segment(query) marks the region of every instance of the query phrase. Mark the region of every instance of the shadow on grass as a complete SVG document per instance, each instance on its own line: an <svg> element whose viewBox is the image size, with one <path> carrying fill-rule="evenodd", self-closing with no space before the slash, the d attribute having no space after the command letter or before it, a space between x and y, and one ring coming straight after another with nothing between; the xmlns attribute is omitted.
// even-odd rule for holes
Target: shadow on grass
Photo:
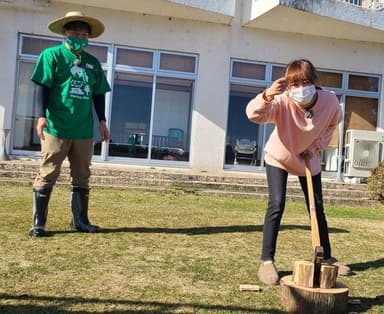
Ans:
<svg viewBox="0 0 384 314"><path fill-rule="evenodd" d="M69 313L73 314L102 313L110 313L114 314L121 313L140 313L144 314L155 313L161 314L170 313L190 313L194 313L199 310L222 313L226 312L231 313L260 313L283 314L283 311L275 309L258 309L247 307L228 305L201 304L197 303L168 303L152 301L119 300L109 299L70 297L41 296L31 295L13 295L0 293L0 301L20 301L20 305L0 303L0 313L26 313L30 314L35 313ZM123 306L130 307L130 309L99 311L92 310L86 311L66 310L64 307L77 306L83 304L87 307L96 304L101 304L108 307L113 306ZM60 303L60 305L46 305L26 304L26 302L41 303L41 302Z"/></svg>
<svg viewBox="0 0 384 314"><path fill-rule="evenodd" d="M103 228L98 232L103 233L117 233L121 232L142 233L157 233L176 234L199 235L207 234L228 233L235 233L258 232L263 232L263 225L233 225L231 226L208 226L200 227L178 228L145 227L134 227L112 228ZM310 230L310 226L296 225L281 225L280 231L287 230ZM347 233L350 232L344 229L334 228L329 228L329 233Z"/></svg>
<svg viewBox="0 0 384 314"><path fill-rule="evenodd" d="M371 268L375 269L379 268L384 267L384 258L381 258L374 261L367 261L369 262L351 264L349 265L353 271L363 271Z"/></svg>
<svg viewBox="0 0 384 314"><path fill-rule="evenodd" d="M171 234L204 235L223 233L235 233L258 232L263 232L263 225L233 225L231 226L207 226L199 227L177 228L151 227L129 227L107 228L100 228L99 233L148 233ZM280 225L280 231L289 230L301 230L310 231L311 229L309 225ZM56 234L67 234L76 233L79 231L69 230L47 230L45 237L50 237ZM329 233L349 233L348 230L337 228L329 228Z"/></svg>

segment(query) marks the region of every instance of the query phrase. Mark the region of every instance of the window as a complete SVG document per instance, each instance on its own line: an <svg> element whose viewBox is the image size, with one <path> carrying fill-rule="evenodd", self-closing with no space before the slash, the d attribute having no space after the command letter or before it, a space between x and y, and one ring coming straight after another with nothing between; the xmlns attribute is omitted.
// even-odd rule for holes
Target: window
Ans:
<svg viewBox="0 0 384 314"><path fill-rule="evenodd" d="M231 84L229 103L226 142L225 163L233 165L260 165L261 153L259 149L262 138L262 132L260 132L263 127L248 120L245 110L248 103L255 95L263 90L262 88Z"/></svg>
<svg viewBox="0 0 384 314"><path fill-rule="evenodd" d="M267 87L274 80L282 76L284 71L285 67L281 65L275 65L248 61L232 60L231 65L231 81L229 97L228 117L227 124L225 150L225 167L263 166L263 147L273 128L273 125L263 124L256 124L248 120L245 112L248 102Z"/></svg>
<svg viewBox="0 0 384 314"><path fill-rule="evenodd" d="M354 90L358 90L372 92L378 92L379 90L379 78L370 76L354 75L350 74L349 77L348 85L348 89Z"/></svg>
<svg viewBox="0 0 384 314"><path fill-rule="evenodd" d="M190 133L190 122L192 114L192 97L197 61L196 55L166 52L162 52L140 49L132 49L124 47L117 47L116 51L117 57L116 61L118 70L115 74L112 102L111 131L111 141L109 145L109 156L136 158L151 160L161 160L167 162L189 160ZM171 77L166 75L171 72Z"/></svg>
<svg viewBox="0 0 384 314"><path fill-rule="evenodd" d="M264 64L260 64L247 62L240 62L234 61L232 64L232 76L234 77L246 79L263 80L265 80L265 75L266 67Z"/></svg>
<svg viewBox="0 0 384 314"><path fill-rule="evenodd" d="M343 73L328 72L324 71L319 71L317 72L318 78L318 84L321 86L335 88L342 88Z"/></svg>
<svg viewBox="0 0 384 314"><path fill-rule="evenodd" d="M35 86L30 79L34 64L27 62L21 62L19 66L19 72L16 90L16 102L17 104L16 108L15 123L13 141L13 148L18 149L34 151L40 150L40 141L35 131L35 127L37 122L34 99L35 95Z"/></svg>
<svg viewBox="0 0 384 314"><path fill-rule="evenodd" d="M375 131L377 127L378 107L378 99L350 96L346 96L345 107L345 131L349 129L368 130Z"/></svg>
<svg viewBox="0 0 384 314"><path fill-rule="evenodd" d="M37 121L36 113L35 96L36 91L34 83L30 79L34 66L34 62L29 61L32 56L35 60L43 49L59 44L63 40L59 39L20 35L20 49L19 54L20 58L16 86L16 91L15 100L16 104L15 109L16 109L13 141L13 149L33 151L40 151L40 140L36 133L35 129ZM24 60L21 56L25 56Z"/></svg>
<svg viewBox="0 0 384 314"><path fill-rule="evenodd" d="M275 65L273 66L272 67L272 81L274 81L278 79L279 78L284 76L284 73L285 67L281 66L277 66Z"/></svg>
<svg viewBox="0 0 384 314"><path fill-rule="evenodd" d="M51 47L60 43L61 41L62 40L54 39L43 38L31 37L21 36L21 54L30 55L32 55L36 56L40 54L40 52L46 48Z"/></svg>
<svg viewBox="0 0 384 314"><path fill-rule="evenodd" d="M196 58L193 56L183 55L177 54L161 53L160 58L160 70L174 71L190 73L195 73L196 63Z"/></svg>
<svg viewBox="0 0 384 314"><path fill-rule="evenodd" d="M108 48L107 46L103 46L92 44L94 43L89 43L85 50L92 55L97 58L100 62L101 63L107 63L108 55Z"/></svg>
<svg viewBox="0 0 384 314"><path fill-rule="evenodd" d="M157 80L155 97L153 121L152 144L153 159L187 161L189 160L189 155L190 123L192 107L192 99L193 81L184 79L179 79L160 77Z"/></svg>
<svg viewBox="0 0 384 314"><path fill-rule="evenodd" d="M148 139L150 127L153 76L140 75L117 72L114 79L113 98L111 120L110 134L109 155L112 156L140 158L149 158L148 143Z"/></svg>
<svg viewBox="0 0 384 314"><path fill-rule="evenodd" d="M126 65L134 67L138 67L152 69L153 67L153 52L144 50L129 49L123 48L119 48L117 49L116 58L116 63L122 65Z"/></svg>

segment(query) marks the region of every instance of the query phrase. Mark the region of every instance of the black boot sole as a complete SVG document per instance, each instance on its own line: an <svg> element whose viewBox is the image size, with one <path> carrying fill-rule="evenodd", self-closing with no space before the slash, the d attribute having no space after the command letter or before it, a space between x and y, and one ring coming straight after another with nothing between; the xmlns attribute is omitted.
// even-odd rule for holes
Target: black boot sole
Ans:
<svg viewBox="0 0 384 314"><path fill-rule="evenodd" d="M46 232L44 231L46 230L40 229L32 229L28 232L29 236L34 237L43 237L47 236Z"/></svg>

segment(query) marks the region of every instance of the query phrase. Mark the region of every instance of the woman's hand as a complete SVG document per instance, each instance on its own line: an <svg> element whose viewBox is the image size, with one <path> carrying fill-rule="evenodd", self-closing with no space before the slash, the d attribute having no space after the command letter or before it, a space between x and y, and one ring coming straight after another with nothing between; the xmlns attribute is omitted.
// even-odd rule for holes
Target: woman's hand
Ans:
<svg viewBox="0 0 384 314"><path fill-rule="evenodd" d="M306 150L299 155L305 160L309 160L313 158L313 153L311 151L307 150Z"/></svg>
<svg viewBox="0 0 384 314"><path fill-rule="evenodd" d="M286 89L286 81L285 77L281 77L273 82L271 86L264 91L264 98L269 101L273 100L274 96L277 95L282 94Z"/></svg>

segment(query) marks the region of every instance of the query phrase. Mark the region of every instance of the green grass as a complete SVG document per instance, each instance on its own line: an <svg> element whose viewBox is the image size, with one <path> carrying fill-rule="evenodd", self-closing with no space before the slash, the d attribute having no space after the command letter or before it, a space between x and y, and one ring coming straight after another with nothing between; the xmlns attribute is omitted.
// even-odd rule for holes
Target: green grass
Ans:
<svg viewBox="0 0 384 314"><path fill-rule="evenodd" d="M104 228L102 232L95 234L76 233L69 230L70 213L68 187L56 187L52 194L47 228L50 236L43 238L30 238L27 233L31 223L32 196L30 187L10 184L1 184L0 217L0 313L259 313L283 313L280 301L280 286L267 287L258 282L257 273L262 234L262 227L266 204L262 201L247 199L204 196L178 191L174 193L142 192L112 189L92 189L90 199L90 219ZM353 268L355 276L339 279L349 287L349 297L361 300L361 305L348 305L348 311L359 313L384 313L384 208L380 205L372 208L327 206L327 212L333 255ZM290 273L294 260L311 259L312 253L309 221L303 203L288 203L279 235L276 263L281 275ZM245 283L257 284L263 288L261 292L239 292L239 285Z"/></svg>

